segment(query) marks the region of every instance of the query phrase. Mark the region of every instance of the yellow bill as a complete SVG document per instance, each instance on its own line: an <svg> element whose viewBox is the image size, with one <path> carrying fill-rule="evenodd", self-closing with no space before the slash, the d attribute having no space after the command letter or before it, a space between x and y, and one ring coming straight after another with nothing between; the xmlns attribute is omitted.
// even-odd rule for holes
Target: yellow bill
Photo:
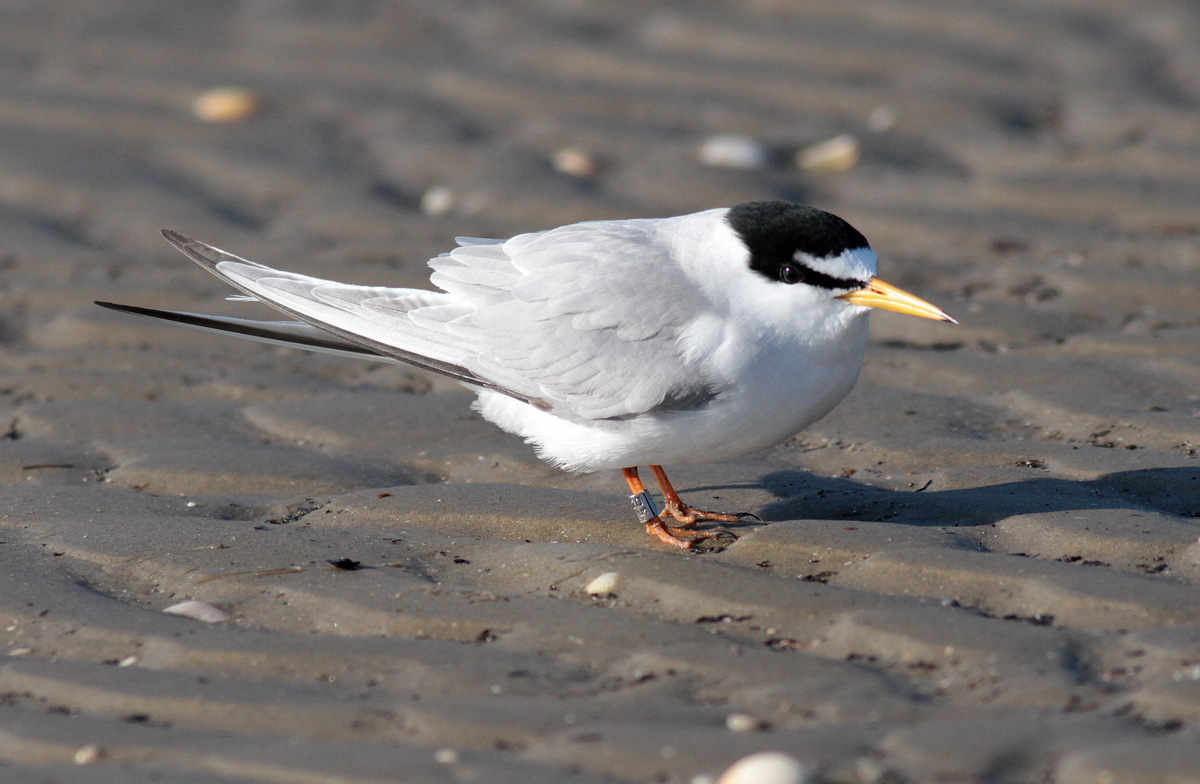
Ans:
<svg viewBox="0 0 1200 784"><path fill-rule="evenodd" d="M873 276L866 287L838 296L852 304L953 323L959 323L943 311L930 303L912 295Z"/></svg>

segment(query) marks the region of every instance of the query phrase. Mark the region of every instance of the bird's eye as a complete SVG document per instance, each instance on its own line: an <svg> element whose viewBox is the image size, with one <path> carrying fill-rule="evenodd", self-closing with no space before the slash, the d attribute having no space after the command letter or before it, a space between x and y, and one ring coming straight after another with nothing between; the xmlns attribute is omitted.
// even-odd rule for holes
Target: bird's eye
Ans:
<svg viewBox="0 0 1200 784"><path fill-rule="evenodd" d="M791 285L804 281L805 276L803 270L796 266L791 264L785 264L779 268L779 278L783 283Z"/></svg>

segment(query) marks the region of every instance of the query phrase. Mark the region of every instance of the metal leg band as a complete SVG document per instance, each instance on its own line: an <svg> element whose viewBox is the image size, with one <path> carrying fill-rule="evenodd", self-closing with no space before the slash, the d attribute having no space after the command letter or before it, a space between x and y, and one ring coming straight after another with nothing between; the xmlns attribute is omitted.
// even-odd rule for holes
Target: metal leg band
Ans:
<svg viewBox="0 0 1200 784"><path fill-rule="evenodd" d="M653 499L646 490L630 496L630 503L640 522L644 524L657 517L659 513Z"/></svg>

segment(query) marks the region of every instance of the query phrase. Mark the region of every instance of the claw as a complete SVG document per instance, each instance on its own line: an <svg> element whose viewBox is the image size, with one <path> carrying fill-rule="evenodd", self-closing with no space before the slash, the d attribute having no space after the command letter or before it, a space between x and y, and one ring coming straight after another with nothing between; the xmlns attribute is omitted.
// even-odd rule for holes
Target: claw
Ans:
<svg viewBox="0 0 1200 784"><path fill-rule="evenodd" d="M647 532L666 544L682 549L692 549L696 543L709 540L720 540L731 537L737 538L727 531L697 531L684 526L667 526L661 516L645 523Z"/></svg>
<svg viewBox="0 0 1200 784"><path fill-rule="evenodd" d="M738 522L747 517L762 521L756 515L747 512L733 513L723 513L700 510L686 506L675 491L661 466L651 465L652 470L663 492L664 510L659 513L639 477L636 468L626 468L622 470L632 493L630 500L638 519L645 524L647 532L667 544L682 549L691 549L696 542L719 540L735 536L727 531L696 531L695 527L698 521L725 522ZM665 523L670 519L677 524L671 527Z"/></svg>

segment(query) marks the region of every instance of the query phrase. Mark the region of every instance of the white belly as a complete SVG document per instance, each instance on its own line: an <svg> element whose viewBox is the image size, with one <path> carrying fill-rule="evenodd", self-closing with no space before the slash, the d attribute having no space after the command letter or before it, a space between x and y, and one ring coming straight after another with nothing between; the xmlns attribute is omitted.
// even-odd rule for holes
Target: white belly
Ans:
<svg viewBox="0 0 1200 784"><path fill-rule="evenodd" d="M827 351L806 348L760 356L739 369L739 382L702 408L688 411L665 412L616 421L569 422L500 393L481 390L477 407L485 418L534 445L539 457L568 471L581 472L654 464L708 463L731 459L778 444L829 413L851 391L859 376L866 343L866 318Z"/></svg>

